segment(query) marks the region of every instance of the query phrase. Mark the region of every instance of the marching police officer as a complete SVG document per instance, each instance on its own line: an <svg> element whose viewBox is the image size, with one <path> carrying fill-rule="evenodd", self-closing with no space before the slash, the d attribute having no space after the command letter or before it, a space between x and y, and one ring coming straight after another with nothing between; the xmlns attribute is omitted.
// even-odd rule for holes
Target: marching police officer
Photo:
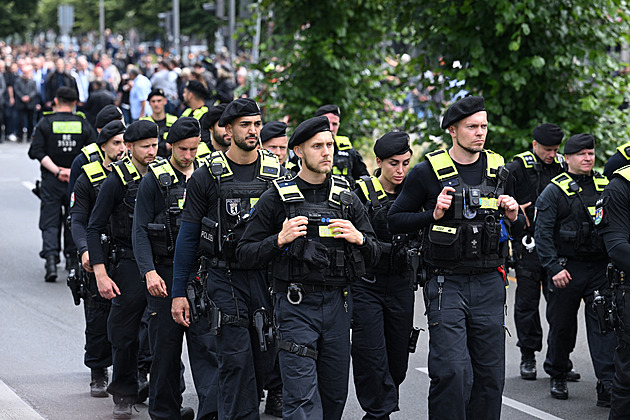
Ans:
<svg viewBox="0 0 630 420"><path fill-rule="evenodd" d="M145 394L148 384L139 389L138 372L138 339L141 320L147 304L145 292L146 288L135 261L131 238L134 207L139 183L148 170L148 165L156 158L159 130L156 124L150 121L142 120L129 125L124 135L125 144L130 154L124 157L113 165L113 170L104 182L97 197L89 223L87 233L88 250L95 275L100 295L107 299L113 299L108 321L108 336L112 344L113 364L113 376L107 390L113 397L115 405L113 412L114 418L131 418L131 405L146 398ZM100 237L107 232L111 232L110 247L115 251L108 256L103 254ZM106 266L108 259L113 260L114 269L107 273Z"/></svg>
<svg viewBox="0 0 630 420"><path fill-rule="evenodd" d="M67 87L62 87L57 90L54 100L55 106L55 112L44 116L37 125L32 143L28 153L30 158L39 160L41 165L41 184L40 197L41 201L39 227L42 233L43 245L40 257L46 260L45 282L56 282L61 243L62 225L64 244L63 252L66 260L66 270L76 266L76 247L72 239L71 233L63 224L68 214L69 206L67 187L70 175L70 167L74 158L80 153L81 148L89 143L93 137L93 130L85 118L72 112L78 99L77 90Z"/></svg>
<svg viewBox="0 0 630 420"><path fill-rule="evenodd" d="M272 366L274 354L273 348L263 353L253 326L256 312L266 318L271 307L263 270L246 270L242 261L236 258L235 248L240 236L237 224L248 216L253 205L272 182L284 173L275 156L265 151L257 150L262 123L260 107L253 99L240 98L228 104L218 123L232 137L232 145L226 153L215 151L208 160L207 166L196 171L188 182L183 219L176 245L173 287L172 316L182 325L190 326L190 307L186 297L186 285L194 268L198 246L203 255L202 264L207 273L207 291L216 311L213 321L217 323L218 335L216 340L219 376L219 417L228 419L257 419L259 403L265 378Z"/></svg>
<svg viewBox="0 0 630 420"><path fill-rule="evenodd" d="M177 117L165 112L165 108L167 103L167 99L163 89L159 88L154 88L150 93L147 100L152 110L152 115L140 118L151 121L157 124L159 128L159 134L158 155L167 159L170 155L170 150L167 149L167 143L166 139L168 131L177 119Z"/></svg>
<svg viewBox="0 0 630 420"><path fill-rule="evenodd" d="M207 113L201 118L202 132L207 131L209 132L210 141L208 145L212 151L221 151L226 152L231 143L231 137L226 132L225 127L219 126L218 122L227 105L228 104L222 103L223 104L216 105L209 108Z"/></svg>
<svg viewBox="0 0 630 420"><path fill-rule="evenodd" d="M194 413L190 407L181 408L182 398L179 390L181 373L180 361L185 328L175 322L171 315L172 274L175 243L181 221L181 214L187 181L199 164L195 158L200 140L201 127L199 121L191 117L182 117L171 126L166 139L169 143L172 154L168 160L153 161L149 165L149 173L139 184L133 222L133 246L140 273L145 279L148 292L149 332L153 362L151 366L149 402L149 413L153 419L193 419ZM187 331L190 360L199 398L199 419L216 415L217 410L216 395L216 356L214 348L214 339L210 337L210 326L206 322L193 323Z"/></svg>
<svg viewBox="0 0 630 420"><path fill-rule="evenodd" d="M111 345L107 336L107 321L111 304L109 300L103 298L99 295L88 251L86 233L89 217L93 209L99 190L111 169L111 164L121 158L125 150L123 139L125 127L121 121L113 121L105 126L101 131L95 143L103 157L103 161L96 161L85 164L82 169L83 173L77 179L70 201L71 228L74 241L78 249L81 276L84 280L84 310L86 325L85 333L86 337L84 364L91 369L90 395L94 397L107 397L108 373L107 369L112 363L112 354ZM75 297L75 303L79 302Z"/></svg>
<svg viewBox="0 0 630 420"><path fill-rule="evenodd" d="M522 235L515 237L512 243L513 255L517 259L516 268L517 285L515 297L514 317L518 339L517 345L521 352L520 374L523 379L532 380L537 376L535 352L542 350L542 341L543 335L539 312L540 292L546 293L547 274L539 262L534 240L534 211L536 199L553 178L563 172L565 164L562 156L557 153L564 135L561 129L556 124L544 123L533 129L532 149L516 155L513 161L507 167L516 180L514 197L521 206L526 218L526 226Z"/></svg>
<svg viewBox="0 0 630 420"><path fill-rule="evenodd" d="M454 142L449 150L438 150L427 155L425 161L418 164L411 170L400 194L388 213L389 230L394 234L424 230L423 259L430 276L424 287L425 303L430 335L428 365L431 382L429 393L429 418L496 419L500 418L505 374L504 304L505 300L505 273L502 266L508 251L507 231L511 223L516 235L523 222L518 218L519 205L513 198L513 179L503 166L503 157L484 149L488 126L484 98L471 95L452 104L445 113L441 127L447 129Z"/></svg>
<svg viewBox="0 0 630 420"><path fill-rule="evenodd" d="M358 198L350 192L345 178L331 176L334 142L328 120L321 115L302 122L292 134L289 145L303 162L298 177L275 181L274 186L262 196L255 206L237 250L239 260L251 267L262 267L271 262L271 275L274 297L274 319L278 337L279 359L283 385L283 419L340 419L346 402L350 357L349 329L352 310L348 287L351 281L365 273L365 262L378 259L380 250L366 212Z"/></svg>
<svg viewBox="0 0 630 420"><path fill-rule="evenodd" d="M409 142L409 134L402 132L390 132L378 139L374 146L379 176L362 177L358 180L356 193L364 203L382 249L381 260L372 262L365 276L352 285L353 311L352 356L354 381L358 400L366 414L364 419L386 419L393 411L398 411L399 387L405 378L408 365L408 355L413 319L414 293L410 285L407 252L410 248L410 238L405 235L390 235L387 228L387 212L400 192L409 167L412 152Z"/></svg>
<svg viewBox="0 0 630 420"><path fill-rule="evenodd" d="M565 145L564 152L568 167L568 172L555 176L536 201L536 217L535 240L539 259L549 276L547 298L547 318L549 325L548 346L544 369L551 376L550 391L553 398L568 399L567 374L571 369L569 355L575 344L577 329L577 313L582 299L586 305L585 315L589 349L597 379L597 406L610 406L610 389L614 373L613 358L615 339L613 335L603 335L598 328L596 316L591 307L594 291L607 288L606 269L608 260L603 243L595 230L594 219L595 205L608 181L605 177L593 171L595 160L593 135L588 134L577 134L568 139Z"/></svg>
<svg viewBox="0 0 630 420"><path fill-rule="evenodd" d="M630 196L630 166L626 166L613 173L609 183L605 188L598 203L594 221L604 241L608 253L614 264L609 273L609 279L614 293L609 304L614 303L616 308L616 318L613 312L617 337L617 345L614 356L615 372L612 385L611 409L609 419L614 420L627 419L630 412L630 330L630 292L628 286L626 273L630 273Z"/></svg>
<svg viewBox="0 0 630 420"><path fill-rule="evenodd" d="M287 124L281 121L271 121L264 125L261 131L261 143L263 148L275 154L278 158L280 163L288 170L296 173L299 169L296 164L289 161L288 156L288 141L286 133Z"/></svg>
<svg viewBox="0 0 630 420"><path fill-rule="evenodd" d="M201 121L203 117L208 111L208 107L206 103L209 97L210 93L202 83L196 80L189 80L185 85L182 96L184 104L188 107L182 112L181 116L185 117L189 116ZM208 131L203 129L201 137L203 143L209 143L210 139Z"/></svg>

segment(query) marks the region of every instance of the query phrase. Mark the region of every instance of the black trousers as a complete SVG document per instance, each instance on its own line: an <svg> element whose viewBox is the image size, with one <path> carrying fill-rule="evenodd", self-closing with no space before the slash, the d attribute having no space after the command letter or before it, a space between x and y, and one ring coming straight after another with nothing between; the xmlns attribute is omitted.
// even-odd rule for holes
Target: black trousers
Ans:
<svg viewBox="0 0 630 420"><path fill-rule="evenodd" d="M517 283L515 296L514 317L517 335L518 339L517 346L523 350L538 351L542 351L543 335L539 306L540 302L541 290L546 300L547 286L547 273L541 265L535 249L530 253L523 248L521 251L521 256L517 263L516 270Z"/></svg>
<svg viewBox="0 0 630 420"><path fill-rule="evenodd" d="M409 338L413 323L414 293L410 288L407 274L375 274L375 283L359 281L352 286L353 312L352 319L352 351L353 375L357 397L362 408L366 413L363 419L388 419L391 413L398 410L399 395L398 390L406 375L409 355L408 350Z"/></svg>
<svg viewBox="0 0 630 420"><path fill-rule="evenodd" d="M61 249L61 234L63 229L64 246L63 249L64 256L68 258L76 255L76 247L72 238L71 230L66 228L65 222L69 209L69 205L67 192L68 184L57 179L55 175L45 170L42 171L41 191L40 195L41 201L39 224L39 229L41 230L43 243L42 250L39 255L44 259L52 255L59 263L59 253Z"/></svg>
<svg viewBox="0 0 630 420"><path fill-rule="evenodd" d="M86 273L88 286L88 292L89 296L84 302L84 311L86 323L85 334L86 338L85 347L84 363L87 367L97 369L102 368L106 368L112 365L112 347L107 334L107 321L112 303L99 295L95 277L93 273Z"/></svg>
<svg viewBox="0 0 630 420"><path fill-rule="evenodd" d="M577 331L577 315L582 299L585 303L585 315L587 338L592 361L596 376L607 387L612 383L614 371L613 356L617 338L612 334L602 335L599 329L595 313L592 308L593 294L594 290L602 290L608 287L606 273L607 260L598 260L592 261L569 259L565 267L572 277L567 287L562 289L556 288L550 277L548 286L547 319L549 324L548 345L547 354L544 366L545 371L552 377L565 374L571 370L569 355L574 348Z"/></svg>
<svg viewBox="0 0 630 420"><path fill-rule="evenodd" d="M271 318L271 305L269 292L262 272L257 270L238 270L210 269L207 282L208 295L223 314L239 318L247 326L225 323L221 327L221 331L216 340L218 362L219 406L219 419L259 419L259 408L263 387L273 366L275 351L274 347L269 347L267 352L261 352L256 331L252 325L254 311L264 307Z"/></svg>
<svg viewBox="0 0 630 420"><path fill-rule="evenodd" d="M618 313L617 337L618 341L614 357L615 370L612 388L612 395L610 416L609 420L626 420L630 419L630 291L627 286L619 286L616 291L616 302Z"/></svg>

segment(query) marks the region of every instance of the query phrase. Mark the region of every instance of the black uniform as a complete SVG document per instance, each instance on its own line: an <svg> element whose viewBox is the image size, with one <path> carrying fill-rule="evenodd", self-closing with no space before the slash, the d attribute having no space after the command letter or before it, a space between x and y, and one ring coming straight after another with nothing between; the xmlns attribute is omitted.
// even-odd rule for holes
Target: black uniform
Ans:
<svg viewBox="0 0 630 420"><path fill-rule="evenodd" d="M628 142L618 147L616 153L611 156L607 162L604 168L603 175L610 179L615 171L629 164L630 164L630 142Z"/></svg>
<svg viewBox="0 0 630 420"><path fill-rule="evenodd" d="M627 419L630 412L630 312L630 292L627 282L627 275L630 271L630 172L626 167L614 173L610 182L606 187L601 196L601 200L596 204L598 208L595 219L599 233L603 238L610 257L615 262L618 281L613 283L614 300L617 309L616 330L618 340L614 358L615 372L612 387L612 392L610 420Z"/></svg>
<svg viewBox="0 0 630 420"><path fill-rule="evenodd" d="M113 164L114 169L105 180L97 197L87 230L87 240L91 264L108 264L108 256L104 255L101 246L101 234L111 231L111 246L115 248L115 264L108 274L120 290L121 294L112 299L112 305L108 320L108 336L112 344L113 358L113 373L112 380L107 391L113 395L115 404L122 401L132 404L138 400L138 357L140 324L147 305L145 284L136 264L131 241L133 214L136 196L141 177L128 156Z"/></svg>
<svg viewBox="0 0 630 420"><path fill-rule="evenodd" d="M206 322L193 323L188 330L174 321L171 315L171 300L175 243L181 222L183 199L186 188L186 176L165 160L149 164L149 174L140 182L134 214L133 235L134 250L140 273L144 277L148 271L156 270L166 284L168 296L163 298L150 295L147 291L148 310L151 315L149 319L149 335L153 357L151 369L149 412L153 419L179 419L182 401L180 382L183 371L180 367L183 337L186 333L193 377L199 401L197 417L203 418L217 412L217 362L214 337L210 336L210 325ZM167 174L170 185L164 181L159 181L160 174Z"/></svg>
<svg viewBox="0 0 630 420"><path fill-rule="evenodd" d="M358 182L359 187L355 192L364 203L382 249L380 260L371 262L366 275L352 285L353 312L352 355L354 384L359 402L366 413L365 418L375 419L386 418L394 411L398 411L399 387L405 378L408 365L408 352L409 338L413 322L414 293L410 286L409 270L407 264L407 253L412 235L391 235L387 228L387 212L398 195L399 191L394 194L386 193L376 177L363 177Z"/></svg>
<svg viewBox="0 0 630 420"><path fill-rule="evenodd" d="M152 116L147 116L140 119L156 122L159 128L158 156L166 158L170 157L170 153L166 147L166 139L169 130L172 125L177 121L177 117L170 114L166 114L165 118L161 120L154 120Z"/></svg>
<svg viewBox="0 0 630 420"><path fill-rule="evenodd" d="M246 270L235 257L234 253L238 235L235 229L236 224L249 214L252 205L269 186L271 181L284 174L275 156L266 151L260 150L258 159L253 164L241 165L232 162L221 152L214 152L207 166L197 170L188 181L183 219L176 246L173 286L173 297L184 297L187 282L193 270L198 244L203 255L203 263L208 269L207 289L209 297L221 312L221 329L216 341L219 373L219 417L233 419L257 419L260 398L265 380L273 364L274 352L273 347L265 353L261 352L257 336L252 324L254 312L262 308L270 315L271 302L263 270ZM213 162L219 170L218 180L211 172Z"/></svg>
<svg viewBox="0 0 630 420"><path fill-rule="evenodd" d="M504 183L497 180L497 171L504 159L491 151L484 151L475 163L464 165L452 161L446 151L438 151L427 155L427 160L418 164L409 172L403 189L387 215L391 233L413 232L424 228L423 260L431 274L424 288L430 337L428 365L431 382L429 393L429 417L439 419L499 419L501 412L505 359L504 317L505 293L505 274L501 267L507 254L507 238L502 238L502 224L509 225L500 217L495 199L500 194L513 194L513 179L510 175ZM453 186L456 190L452 204L442 219L435 221L432 216L437 198L444 186ZM472 192L478 193L480 206L471 207ZM513 233L519 235L522 222L520 216L518 222L512 225Z"/></svg>
<svg viewBox="0 0 630 420"><path fill-rule="evenodd" d="M29 158L41 161L45 156L49 156L54 163L60 167L70 168L73 160L80 152L81 148L94 139L94 133L92 128L83 117L69 112L57 112L43 116L37 125L29 152ZM40 256L45 259L53 255L58 263L61 246L61 231L68 213L68 203L67 183L60 181L55 174L41 166L41 201L39 227L42 232L43 246ZM71 232L64 228L64 246L63 251L66 259L74 259L76 254L76 247L72 239Z"/></svg>
<svg viewBox="0 0 630 420"><path fill-rule="evenodd" d="M507 165L516 182L515 184L514 197L519 204L532 203L525 211L531 226L525 228L523 234L516 237L512 243L513 254L517 259L516 271L517 285L515 297L514 316L518 340L517 346L521 348L521 353L533 356L535 351L541 351L543 335L539 311L541 285L544 295L547 290L547 274L540 264L533 239L535 229L534 212L536 200L540 194L553 178L564 171L564 159L559 154L553 163L546 164L540 160L534 152L529 151L517 155L511 163ZM523 246L523 240L531 246Z"/></svg>
<svg viewBox="0 0 630 420"><path fill-rule="evenodd" d="M547 318L549 325L547 357L544 363L545 371L553 378L564 379L572 367L568 356L574 347L577 333L577 313L582 299L586 306L585 312L588 342L594 368L597 378L604 388L609 389L613 378L613 357L615 338L611 335L603 336L599 330L594 312L591 308L594 291L608 288L605 274L608 260L603 243L595 231L594 223L590 214L594 214L595 204L607 182L606 178L598 174L592 175L577 175L566 173L555 177L542 193L536 203L536 219L535 240L540 262L549 275L547 301ZM564 269L568 270L572 278L566 288L556 288L551 278ZM573 192L571 188L575 181L579 187L579 193Z"/></svg>
<svg viewBox="0 0 630 420"><path fill-rule="evenodd" d="M329 176L325 183L317 185L310 184L298 177L276 182L275 187L266 192L257 203L249 220L237 251L239 260L251 267L261 267L271 262L271 277L274 293L274 319L278 334L279 360L283 386L283 419L321 418L341 419L347 395L350 355L349 330L352 311L348 288L354 272L361 272L360 264L378 259L380 250L365 210L357 196L350 193L344 178ZM307 235L283 249L278 248L277 241L284 219L308 215ZM342 219L351 220L355 228L364 234L364 245L356 247L334 237L327 228L328 219Z"/></svg>

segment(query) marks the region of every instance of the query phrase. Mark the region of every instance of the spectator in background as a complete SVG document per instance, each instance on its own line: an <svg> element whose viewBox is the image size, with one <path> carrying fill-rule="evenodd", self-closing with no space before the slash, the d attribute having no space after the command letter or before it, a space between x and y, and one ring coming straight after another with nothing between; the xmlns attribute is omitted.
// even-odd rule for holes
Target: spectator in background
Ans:
<svg viewBox="0 0 630 420"><path fill-rule="evenodd" d="M124 118L124 122L128 125L132 122L130 110L130 105L129 100L130 94L130 90L132 86L128 73L123 73L120 85L117 94L117 98L115 104L120 107L123 113ZM128 65L129 68L133 67L133 65Z"/></svg>
<svg viewBox="0 0 630 420"><path fill-rule="evenodd" d="M102 67L99 66L95 67L90 75L90 84L88 90L88 96L92 93L93 87L93 82L97 81L101 82L102 86L113 95L115 95L115 91L111 83L108 82L104 79L103 74L104 72Z"/></svg>
<svg viewBox="0 0 630 420"><path fill-rule="evenodd" d="M221 103L228 103L234 100L234 91L236 87L234 80L234 74L228 70L222 67L218 67L217 72L218 80L216 88L216 99Z"/></svg>
<svg viewBox="0 0 630 420"><path fill-rule="evenodd" d="M158 70L152 75L151 79L152 89L162 89L168 102L165 109L167 113L173 113L178 104L177 87L177 74L169 69L167 61L162 60L158 64Z"/></svg>
<svg viewBox="0 0 630 420"><path fill-rule="evenodd" d="M40 106L39 96L37 92L37 86L32 77L32 66L28 64L22 68L22 75L15 80L14 89L14 93L16 100L16 107L18 114L18 133L21 133L18 139L23 140L25 133L27 141L30 141L33 131L33 122L35 109L39 110Z"/></svg>
<svg viewBox="0 0 630 420"><path fill-rule="evenodd" d="M105 88L105 82L101 80L97 80L92 83L92 91L87 100L84 106L84 112L89 123L94 127L96 127L96 116L106 105L114 104L115 96Z"/></svg>
<svg viewBox="0 0 630 420"><path fill-rule="evenodd" d="M17 64L9 59L4 74L7 87L7 95L5 98L5 124L6 128L5 133L10 141L17 141L16 130L15 101L14 90L14 84L17 77Z"/></svg>
<svg viewBox="0 0 630 420"><path fill-rule="evenodd" d="M85 56L80 56L76 61L76 67L71 73L75 80L77 84L79 97L79 104L84 105L88 100L90 83L89 80L90 73L88 67L88 62Z"/></svg>
<svg viewBox="0 0 630 420"><path fill-rule="evenodd" d="M128 74L130 79L131 88L129 92L129 103L132 122L136 121L144 117L152 114L152 110L148 103L148 97L151 92L151 83L149 79L141 73L136 67L133 67L128 70Z"/></svg>
<svg viewBox="0 0 630 420"><path fill-rule="evenodd" d="M0 143L5 140L5 129L4 116L5 98L7 94L7 86L4 75L5 71L5 66L4 61L0 60Z"/></svg>
<svg viewBox="0 0 630 420"><path fill-rule="evenodd" d="M110 82L115 92L117 90L121 82L121 75L116 66L112 65L112 60L107 54L103 54L100 61L100 65L103 69L103 77L109 84Z"/></svg>
<svg viewBox="0 0 630 420"><path fill-rule="evenodd" d="M45 103L45 110L51 110L52 102L51 102L59 88L64 86L72 88L78 93L78 88L75 80L66 70L65 60L60 57L55 60L55 71L48 75L46 81L46 86L45 95L47 99Z"/></svg>
<svg viewBox="0 0 630 420"><path fill-rule="evenodd" d="M42 56L37 56L32 59L33 71L33 79L37 85L40 102L40 104L45 103L46 100L45 93L46 80L49 72L46 66L46 59ZM39 121L39 115L36 115L36 120Z"/></svg>

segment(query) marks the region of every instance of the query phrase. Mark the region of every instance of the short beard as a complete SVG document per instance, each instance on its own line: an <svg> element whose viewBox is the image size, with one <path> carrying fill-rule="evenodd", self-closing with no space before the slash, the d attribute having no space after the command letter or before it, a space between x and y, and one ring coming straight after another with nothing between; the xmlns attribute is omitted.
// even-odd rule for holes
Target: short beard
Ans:
<svg viewBox="0 0 630 420"><path fill-rule="evenodd" d="M484 147L483 145L478 148L478 150L476 150L472 148L463 146L458 140L456 136L455 139L455 141L460 148L471 154L476 154L482 151Z"/></svg>
<svg viewBox="0 0 630 420"><path fill-rule="evenodd" d="M245 140L241 141L236 139L236 136L231 139L235 146L242 150L246 152L254 151L257 147L259 142L258 141L251 146L248 145Z"/></svg>
<svg viewBox="0 0 630 420"><path fill-rule="evenodd" d="M212 139L219 145L223 147L229 147L231 144L231 140L229 141L225 141L225 133L223 136L217 135L216 135L213 130L212 135Z"/></svg>
<svg viewBox="0 0 630 420"><path fill-rule="evenodd" d="M327 174L332 170L330 169L321 169L317 167L310 164L310 162L305 159L303 159L303 164L306 168L315 173L322 174Z"/></svg>

